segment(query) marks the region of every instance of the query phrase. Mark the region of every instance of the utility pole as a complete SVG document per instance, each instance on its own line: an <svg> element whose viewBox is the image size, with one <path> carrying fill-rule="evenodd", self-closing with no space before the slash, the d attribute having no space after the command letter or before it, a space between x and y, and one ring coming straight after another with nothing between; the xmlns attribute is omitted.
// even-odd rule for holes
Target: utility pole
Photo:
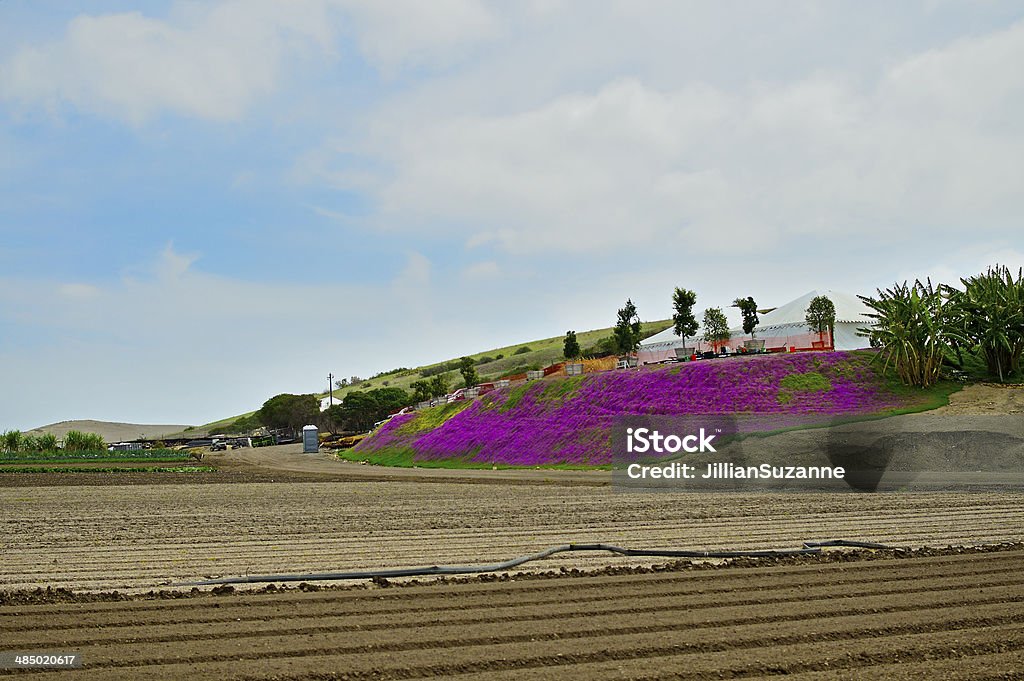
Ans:
<svg viewBox="0 0 1024 681"><path fill-rule="evenodd" d="M329 373L328 377L329 383L329 406L332 407L333 405L333 374Z"/></svg>

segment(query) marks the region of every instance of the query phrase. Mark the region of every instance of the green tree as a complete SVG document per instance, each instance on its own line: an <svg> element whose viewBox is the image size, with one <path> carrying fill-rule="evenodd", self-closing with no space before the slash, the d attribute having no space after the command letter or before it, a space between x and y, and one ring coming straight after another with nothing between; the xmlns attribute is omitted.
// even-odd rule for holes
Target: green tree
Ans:
<svg viewBox="0 0 1024 681"><path fill-rule="evenodd" d="M475 369L475 364L474 360L468 357L462 357L460 360L460 366L459 370L464 380L466 388L471 388L476 386L479 382L479 378Z"/></svg>
<svg viewBox="0 0 1024 681"><path fill-rule="evenodd" d="M373 391L353 391L345 396L341 405L342 420L348 430L369 430L378 419L381 411L380 405Z"/></svg>
<svg viewBox="0 0 1024 681"><path fill-rule="evenodd" d="M1015 278L1009 268L997 266L988 269L986 273L960 280L965 288L961 291L947 286L942 287L944 294L952 305L956 315L955 325L968 344L984 358L989 374L1003 382L1008 375L1019 372L1024 345L1024 278L1020 269Z"/></svg>
<svg viewBox="0 0 1024 681"><path fill-rule="evenodd" d="M439 397L447 395L450 383L447 374L437 374L429 381L431 397Z"/></svg>
<svg viewBox="0 0 1024 681"><path fill-rule="evenodd" d="M636 308L631 299L627 299L625 306L618 310L616 323L613 334L616 349L619 354L626 355L635 353L639 346L641 338L641 323Z"/></svg>
<svg viewBox="0 0 1024 681"><path fill-rule="evenodd" d="M575 331L569 330L571 331L567 331L563 345L563 354L566 360L574 360L579 358L581 354L581 349Z"/></svg>
<svg viewBox="0 0 1024 681"><path fill-rule="evenodd" d="M410 386L413 391L413 398L415 402L422 402L431 399L432 393L430 382L426 380L416 380Z"/></svg>
<svg viewBox="0 0 1024 681"><path fill-rule="evenodd" d="M347 394L340 404L328 409L327 417L334 425L344 430L363 431L371 429L375 424L410 404L411 397L404 389L390 387L363 391L353 391Z"/></svg>
<svg viewBox="0 0 1024 681"><path fill-rule="evenodd" d="M811 300L806 311L805 321L809 328L820 336L827 332L829 333L830 345L833 345L834 329L836 314L835 308L833 302L826 296L817 296Z"/></svg>
<svg viewBox="0 0 1024 681"><path fill-rule="evenodd" d="M704 333L703 336L704 341L711 343L716 353L721 345L730 339L730 332L727 318L721 309L717 308L708 308L704 311L703 318Z"/></svg>
<svg viewBox="0 0 1024 681"><path fill-rule="evenodd" d="M673 294L673 327L675 335L681 337L685 349L687 338L692 336L698 331L698 323L693 313L693 308L696 302L697 297L694 291L676 287Z"/></svg>
<svg viewBox="0 0 1024 681"><path fill-rule="evenodd" d="M286 428L292 431L297 431L306 425L315 423L319 417L319 401L315 395L309 394L298 395L292 394L280 394L267 400L256 414L259 422L269 428Z"/></svg>
<svg viewBox="0 0 1024 681"><path fill-rule="evenodd" d="M755 334L755 330L760 321L757 312L757 305L753 298L749 296L746 298L738 298L734 301L733 306L739 308L742 318L742 327L745 334L749 334L753 340Z"/></svg>

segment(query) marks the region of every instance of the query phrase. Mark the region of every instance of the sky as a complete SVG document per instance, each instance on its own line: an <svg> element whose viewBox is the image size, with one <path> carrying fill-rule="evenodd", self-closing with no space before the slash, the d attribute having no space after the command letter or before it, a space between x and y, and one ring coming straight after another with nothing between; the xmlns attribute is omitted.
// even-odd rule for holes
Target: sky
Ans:
<svg viewBox="0 0 1024 681"><path fill-rule="evenodd" d="M722 1L229 0L153 2L102 0L0 0L0 431L72 419L199 424L255 409L275 393L325 391L328 376L364 376L543 337L609 326L628 297L645 321L668 318L674 286L696 290L698 312L750 295L763 307L778 306L814 288L865 294L917 276L953 283L992 264L1024 265L1024 7L1018 2Z"/></svg>

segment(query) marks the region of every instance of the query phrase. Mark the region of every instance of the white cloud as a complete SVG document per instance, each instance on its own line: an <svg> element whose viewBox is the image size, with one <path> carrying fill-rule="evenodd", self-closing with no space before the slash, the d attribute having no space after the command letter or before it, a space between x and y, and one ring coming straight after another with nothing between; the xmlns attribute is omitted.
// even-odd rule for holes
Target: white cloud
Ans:
<svg viewBox="0 0 1024 681"><path fill-rule="evenodd" d="M385 73L394 74L400 67L437 66L461 55L465 49L494 36L498 30L497 20L483 3L476 0L432 0L428 3L417 0L334 0L335 4L344 9L356 24L359 49L368 59Z"/></svg>
<svg viewBox="0 0 1024 681"><path fill-rule="evenodd" d="M396 0L388 3L365 0L223 0L212 4L175 3L168 18L154 18L139 12L79 16L69 22L63 36L50 42L22 47L0 66L0 96L26 107L43 106L57 113L62 105L140 125L165 112L199 119L230 121L241 119L256 102L275 93L288 77L296 59L306 56L333 58L336 36L347 27L363 55L381 71L394 76L400 69L444 65L465 55L465 50L494 36L499 26L489 10L475 0Z"/></svg>
<svg viewBox="0 0 1024 681"><path fill-rule="evenodd" d="M173 244L168 244L165 248L156 264L153 268L157 274L159 279L165 282L172 282L182 278L189 270L195 261L199 259L199 254L180 254L174 250Z"/></svg>
<svg viewBox="0 0 1024 681"><path fill-rule="evenodd" d="M494 261L488 260L474 263L466 267L463 271L463 278L473 281L492 279L500 276L501 270L498 264Z"/></svg>
<svg viewBox="0 0 1024 681"><path fill-rule="evenodd" d="M833 72L817 72L789 82L751 83L734 90L696 82L659 88L638 77L617 78L592 89L560 94L516 112L494 112L480 106L456 113L432 99L428 85L376 112L365 136L344 146L344 154L361 153L366 161L355 173L323 165L320 177L339 186L360 188L376 198L381 229L431 230L464 239L470 247L493 243L511 253L603 253L629 245L651 248L663 243L686 244L707 252L755 252L791 246L797 240L848 236L892 242L896 238L955 233L975 224L1005 231L1024 210L1024 70L1005 67L1024 59L1024 22L997 33L977 36L895 62L870 81ZM441 99L456 89L457 80L443 82L434 94Z"/></svg>
<svg viewBox="0 0 1024 681"><path fill-rule="evenodd" d="M93 285L82 283L67 283L59 285L58 290L61 295L69 299L76 300L87 300L97 297L100 293L100 289Z"/></svg>
<svg viewBox="0 0 1024 681"><path fill-rule="evenodd" d="M230 0L205 9L183 4L170 20L153 19L137 12L97 16L81 15L70 22L63 37L47 44L25 47L0 66L0 90L4 97L28 105L45 105L55 110L65 102L79 109L140 124L165 111L196 118L224 121L239 119L254 101L275 91L281 79L282 66L287 57L315 49L318 54L330 49L332 34L325 0Z"/></svg>

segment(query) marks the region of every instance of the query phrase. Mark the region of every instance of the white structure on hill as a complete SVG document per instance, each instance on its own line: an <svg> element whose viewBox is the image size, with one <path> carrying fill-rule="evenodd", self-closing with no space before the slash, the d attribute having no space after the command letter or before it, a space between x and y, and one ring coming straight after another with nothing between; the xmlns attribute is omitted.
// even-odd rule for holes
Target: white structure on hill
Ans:
<svg viewBox="0 0 1024 681"><path fill-rule="evenodd" d="M836 317L834 336L834 350L849 350L869 347L868 339L860 335L857 330L870 325L871 319L865 315L871 310L855 295L829 290L822 291L814 290L769 312L759 316L759 324L755 330L755 339L765 341L764 348L805 350L830 347L828 333L821 336L810 329L806 322L806 311L812 299L819 295L824 295L830 299L835 307ZM683 348L683 343L671 327L643 341L639 351L640 364L650 363L676 356L676 348ZM730 329L731 339L725 345L734 350L752 338L744 333L741 326ZM710 345L702 341L703 329L698 329L696 335L687 339L686 346L692 350L711 350Z"/></svg>

